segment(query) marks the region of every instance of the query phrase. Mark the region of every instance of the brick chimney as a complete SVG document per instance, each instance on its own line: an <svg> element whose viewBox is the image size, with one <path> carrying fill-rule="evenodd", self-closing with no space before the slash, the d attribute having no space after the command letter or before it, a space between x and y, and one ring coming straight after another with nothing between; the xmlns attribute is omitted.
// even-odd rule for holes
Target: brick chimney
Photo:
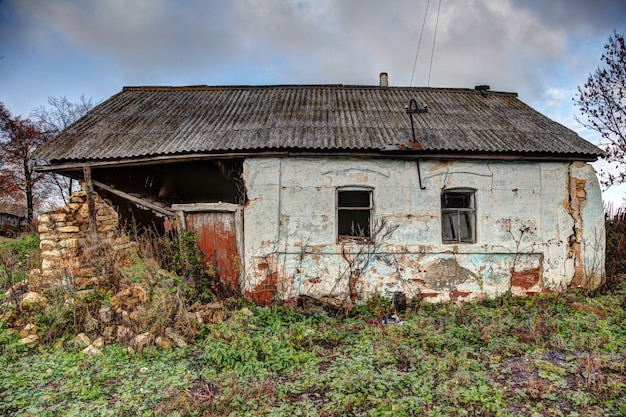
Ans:
<svg viewBox="0 0 626 417"><path fill-rule="evenodd" d="M388 76L387 72L381 72L379 78L380 83L379 84L380 87L388 87Z"/></svg>

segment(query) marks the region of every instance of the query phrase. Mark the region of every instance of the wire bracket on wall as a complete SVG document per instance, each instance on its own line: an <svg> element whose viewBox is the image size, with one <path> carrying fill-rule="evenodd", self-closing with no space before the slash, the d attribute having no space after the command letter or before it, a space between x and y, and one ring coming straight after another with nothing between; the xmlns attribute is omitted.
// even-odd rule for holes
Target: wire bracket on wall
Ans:
<svg viewBox="0 0 626 417"><path fill-rule="evenodd" d="M411 98L408 105L405 107L406 113L410 116L412 134L413 138L413 142L417 142L415 134L414 122L413 118L413 114L427 113L428 111L427 105L425 104L418 105L418 104L415 98Z"/></svg>
<svg viewBox="0 0 626 417"><path fill-rule="evenodd" d="M410 118L411 122L411 128L413 141L412 142L413 147L417 149L422 149L416 137L413 116L413 114L418 114L427 113L428 111L427 105L425 103L418 105L416 98L411 98L408 105L405 108L406 111ZM418 159L416 163L419 183L420 189L426 189L422 182L421 172Z"/></svg>

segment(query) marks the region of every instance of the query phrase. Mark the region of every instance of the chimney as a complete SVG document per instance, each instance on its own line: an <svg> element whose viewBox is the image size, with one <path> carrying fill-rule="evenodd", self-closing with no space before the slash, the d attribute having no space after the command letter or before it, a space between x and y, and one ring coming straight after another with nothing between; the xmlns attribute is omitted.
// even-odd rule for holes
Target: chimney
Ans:
<svg viewBox="0 0 626 417"><path fill-rule="evenodd" d="M382 87L388 87L388 76L387 72L381 72L379 78L380 82L379 86Z"/></svg>
<svg viewBox="0 0 626 417"><path fill-rule="evenodd" d="M488 85L476 85L475 88L475 90L479 92L482 96L486 96L488 91L490 90L490 86Z"/></svg>

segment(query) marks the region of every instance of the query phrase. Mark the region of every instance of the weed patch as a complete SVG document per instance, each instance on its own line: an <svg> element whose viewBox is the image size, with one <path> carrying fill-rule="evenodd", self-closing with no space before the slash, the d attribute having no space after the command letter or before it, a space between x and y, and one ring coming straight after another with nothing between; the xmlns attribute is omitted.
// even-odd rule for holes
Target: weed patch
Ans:
<svg viewBox="0 0 626 417"><path fill-rule="evenodd" d="M12 286L21 281L27 280L29 271L39 267L41 263L39 252L39 240L36 235L26 235L13 239L8 239L0 242L0 292L4 293Z"/></svg>
<svg viewBox="0 0 626 417"><path fill-rule="evenodd" d="M622 288L610 293L586 297L573 293L470 303L460 308L450 305L423 305L402 315L403 325L383 325L368 312L345 319L320 311L308 313L279 306L263 308L236 304L221 323L202 325L193 342L183 348L164 350L149 346L140 354L129 353L123 345L113 344L103 348L103 356L85 357L78 349L59 346L34 350L16 346L16 339L2 327L0 345L5 353L0 360L0 413L7 415L71 416L122 415L166 416L280 415L329 416L354 415L435 416L447 415L526 416L623 415L626 411L626 342L622 304L626 291Z"/></svg>

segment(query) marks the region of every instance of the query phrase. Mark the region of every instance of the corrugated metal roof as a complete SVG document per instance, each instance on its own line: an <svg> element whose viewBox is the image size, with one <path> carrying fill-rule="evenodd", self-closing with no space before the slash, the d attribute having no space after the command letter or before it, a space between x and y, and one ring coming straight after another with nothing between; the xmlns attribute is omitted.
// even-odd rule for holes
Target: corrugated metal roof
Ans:
<svg viewBox="0 0 626 417"><path fill-rule="evenodd" d="M517 94L458 89L327 85L296 85L292 86L253 86L129 87L102 103L39 150L37 157L52 163L124 159L185 154L255 152L269 151L376 152L394 150L416 153L503 153L552 155L593 158L603 153L600 149L579 137L576 133L549 119L517 99ZM404 108L412 98L428 106L428 113L413 114L417 144L410 144L413 140L410 120Z"/></svg>

